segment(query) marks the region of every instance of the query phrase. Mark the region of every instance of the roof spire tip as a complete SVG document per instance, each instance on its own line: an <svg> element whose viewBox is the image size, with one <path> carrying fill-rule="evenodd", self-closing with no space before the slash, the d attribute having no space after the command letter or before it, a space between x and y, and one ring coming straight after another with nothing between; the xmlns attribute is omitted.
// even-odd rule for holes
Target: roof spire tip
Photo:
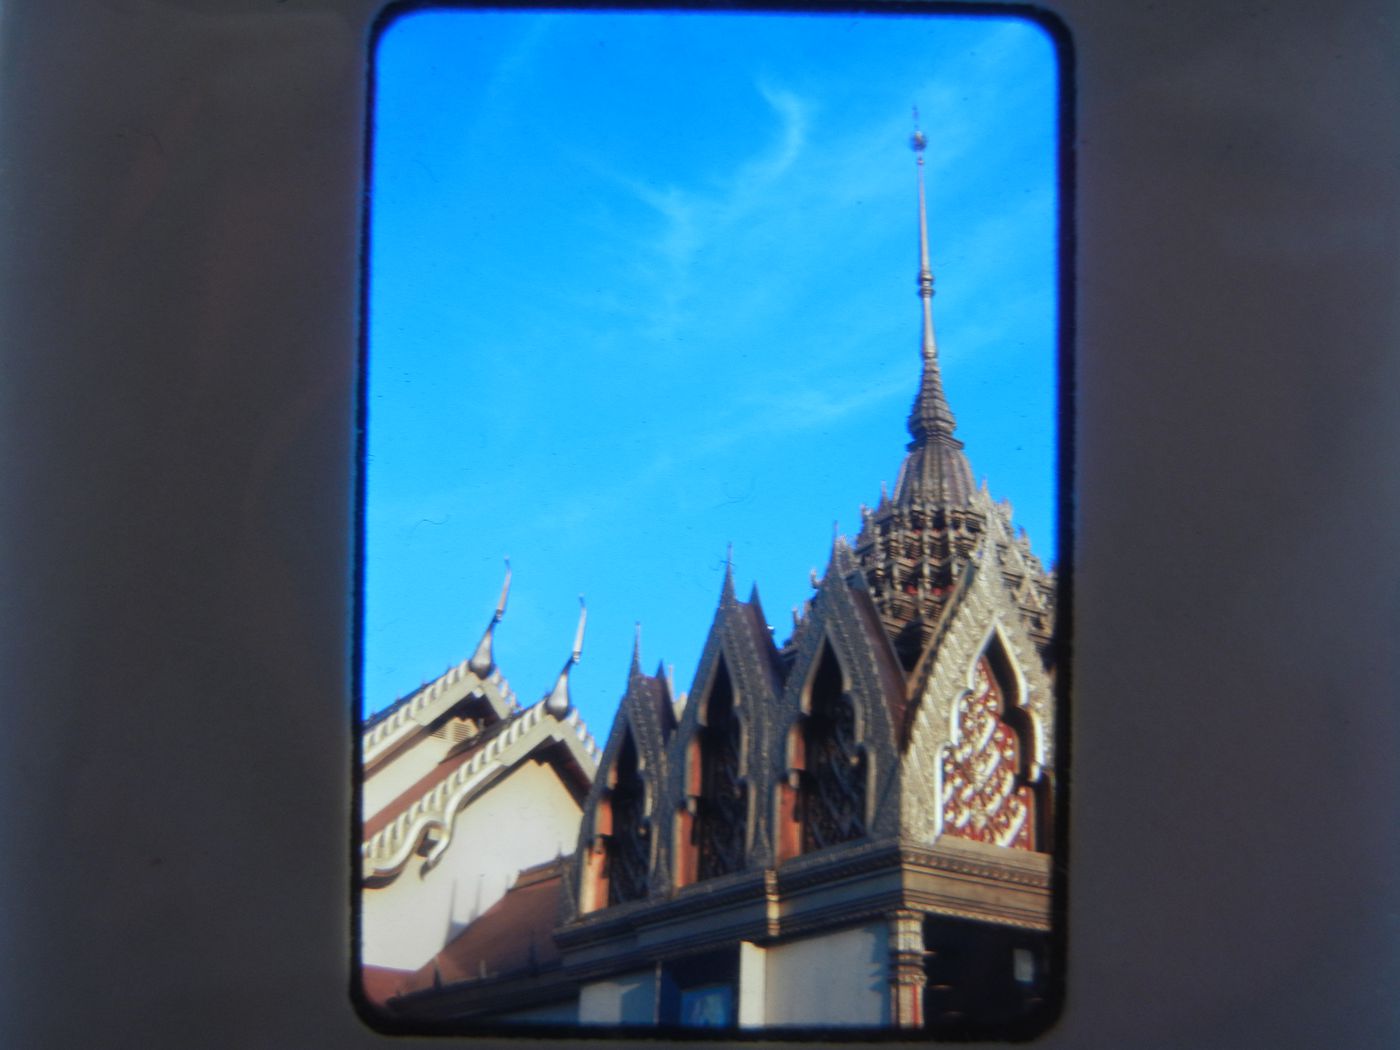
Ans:
<svg viewBox="0 0 1400 1050"><path fill-rule="evenodd" d="M587 616L587 610L584 595L579 594L580 613L571 658L571 663L577 663L580 659L584 636Z"/></svg>
<svg viewBox="0 0 1400 1050"><path fill-rule="evenodd" d="M468 669L482 679L487 678L495 667L493 651L493 637L495 628L503 618L506 607L511 581L511 570L509 558L505 558L505 573L501 591L494 613L475 651L468 661Z"/></svg>
<svg viewBox="0 0 1400 1050"><path fill-rule="evenodd" d="M567 717L572 707L569 689L569 678L572 667L579 662L583 642L587 613L584 596L580 594L579 598L581 610L572 651L559 674L553 687L544 700L546 712L561 721Z"/></svg>
<svg viewBox="0 0 1400 1050"><path fill-rule="evenodd" d="M510 586L512 574L509 555L504 557L505 573L502 587L495 614L495 621L499 622L503 617L506 607Z"/></svg>
<svg viewBox="0 0 1400 1050"><path fill-rule="evenodd" d="M943 391L939 370L931 304L934 293L934 277L930 262L923 152L927 145L927 136L918 128L917 108L915 114L916 129L911 140L911 145L917 155L919 266L917 277L918 294L922 305L922 323L921 352L923 372L918 393L908 421L909 431L916 444L925 442L931 433L951 438L956 424Z"/></svg>

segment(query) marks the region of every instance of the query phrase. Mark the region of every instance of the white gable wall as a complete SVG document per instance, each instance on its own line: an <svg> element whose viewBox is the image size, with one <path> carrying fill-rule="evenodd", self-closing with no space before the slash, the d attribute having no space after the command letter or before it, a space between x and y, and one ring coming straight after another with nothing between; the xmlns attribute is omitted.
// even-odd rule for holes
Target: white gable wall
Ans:
<svg viewBox="0 0 1400 1050"><path fill-rule="evenodd" d="M400 752L371 772L364 780L362 786L362 816L366 821L379 813L381 809L432 771L443 758L451 746L446 740L424 733Z"/></svg>
<svg viewBox="0 0 1400 1050"><path fill-rule="evenodd" d="M365 888L362 894L362 959L365 964L415 970L429 961L463 926L500 900L520 870L572 851L577 840L580 808L552 766L527 759L466 806L455 818L452 841L439 863L424 875L422 858L413 858L390 884L380 888Z"/></svg>

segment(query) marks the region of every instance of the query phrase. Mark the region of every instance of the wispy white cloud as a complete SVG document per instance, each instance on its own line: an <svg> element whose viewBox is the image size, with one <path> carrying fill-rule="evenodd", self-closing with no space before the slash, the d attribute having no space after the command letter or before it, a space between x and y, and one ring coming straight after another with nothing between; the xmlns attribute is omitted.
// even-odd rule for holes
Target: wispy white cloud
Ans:
<svg viewBox="0 0 1400 1050"><path fill-rule="evenodd" d="M759 80L755 89L779 119L779 126L772 142L759 156L743 161L725 182L725 194L718 203L717 209L729 222L733 222L760 205L768 193L787 176L803 153L807 140L808 119L811 103L790 90Z"/></svg>
<svg viewBox="0 0 1400 1050"><path fill-rule="evenodd" d="M485 125L514 113L516 98L519 94L523 81L538 76L538 57L554 27L555 18L546 12L538 16L524 21L512 45L502 52L499 59L490 70L481 92L481 105L478 111L480 125Z"/></svg>
<svg viewBox="0 0 1400 1050"><path fill-rule="evenodd" d="M732 257L736 250L736 230L741 231L746 220L766 212L777 195L792 189L784 181L802 156L807 140L810 104L792 91L761 81L754 88L777 119L773 134L758 153L736 160L727 171L690 185L659 184L625 171L596 156L579 156L574 161L612 186L623 190L652 213L660 226L623 222L614 224L608 232L621 241L618 252L637 260L631 279L649 290L633 299L648 304L646 334L652 339L669 339L688 325L687 307L694 295L697 263L702 256L718 258Z"/></svg>

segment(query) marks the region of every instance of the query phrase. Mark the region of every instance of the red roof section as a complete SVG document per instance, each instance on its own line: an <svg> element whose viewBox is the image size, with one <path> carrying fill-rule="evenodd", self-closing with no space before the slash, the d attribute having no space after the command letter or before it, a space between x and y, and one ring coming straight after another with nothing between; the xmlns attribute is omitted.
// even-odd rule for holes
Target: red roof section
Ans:
<svg viewBox="0 0 1400 1050"><path fill-rule="evenodd" d="M372 965L364 965L361 969L362 986L365 997L373 1004L383 1007L389 998L399 994L405 981L413 976L413 972Z"/></svg>
<svg viewBox="0 0 1400 1050"><path fill-rule="evenodd" d="M559 918L564 868L563 858L558 858L522 871L504 897L475 920L441 950L431 961L405 980L399 990L403 994L452 983L531 970L556 963L561 957L552 935Z"/></svg>

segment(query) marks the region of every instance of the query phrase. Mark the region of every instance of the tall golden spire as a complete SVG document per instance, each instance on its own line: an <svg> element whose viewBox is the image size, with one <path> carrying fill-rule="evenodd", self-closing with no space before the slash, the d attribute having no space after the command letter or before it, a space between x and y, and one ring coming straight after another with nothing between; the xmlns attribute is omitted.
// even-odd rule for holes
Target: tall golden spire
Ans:
<svg viewBox="0 0 1400 1050"><path fill-rule="evenodd" d="M924 154L928 140L918 126L918 110L914 109L915 129L909 142L916 155L920 250L920 268L918 274L918 287L922 305L922 345L923 372L920 390L909 419L910 435L917 441L927 435L937 433L952 436L956 423L943 391L937 355L937 347L933 324L931 302L934 292L934 280L930 264L924 168Z"/></svg>

